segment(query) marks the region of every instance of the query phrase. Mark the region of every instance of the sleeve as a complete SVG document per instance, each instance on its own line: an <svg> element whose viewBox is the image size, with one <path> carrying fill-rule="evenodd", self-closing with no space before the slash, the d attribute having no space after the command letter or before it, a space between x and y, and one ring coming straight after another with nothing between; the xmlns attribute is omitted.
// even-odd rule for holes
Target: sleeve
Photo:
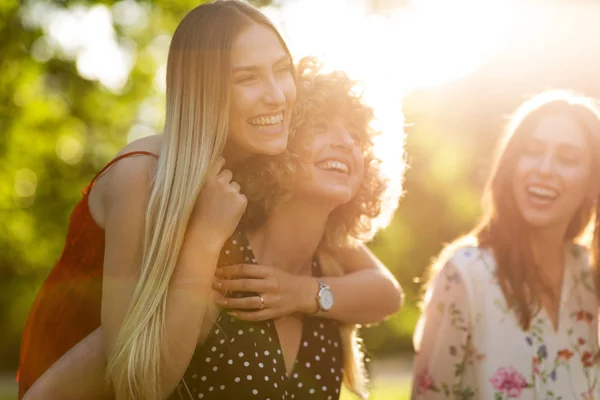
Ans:
<svg viewBox="0 0 600 400"><path fill-rule="evenodd" d="M468 293L461 274L453 262L449 261L442 268L433 281L426 294L424 311L419 320L413 338L415 353L413 377L412 399L432 399L461 398L469 393L473 393L473 384L467 381L468 377L465 370L469 346L470 330L470 305Z"/></svg>

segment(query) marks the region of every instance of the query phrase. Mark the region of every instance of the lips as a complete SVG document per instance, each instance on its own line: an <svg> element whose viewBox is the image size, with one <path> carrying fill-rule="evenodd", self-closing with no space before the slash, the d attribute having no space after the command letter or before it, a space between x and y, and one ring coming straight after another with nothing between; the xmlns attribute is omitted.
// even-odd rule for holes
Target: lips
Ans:
<svg viewBox="0 0 600 400"><path fill-rule="evenodd" d="M558 192L554 189L541 186L534 185L530 185L526 188L529 195L537 197L541 199L550 200L555 200L558 196Z"/></svg>
<svg viewBox="0 0 600 400"><path fill-rule="evenodd" d="M265 115L258 116L250 118L246 121L252 126L260 128L263 127L271 127L276 126L282 123L284 119L284 113L285 112L281 111L276 113Z"/></svg>
<svg viewBox="0 0 600 400"><path fill-rule="evenodd" d="M331 171L346 174L344 175L349 175L350 171L349 163L342 160L336 159L326 159L313 164L316 168L327 171Z"/></svg>
<svg viewBox="0 0 600 400"><path fill-rule="evenodd" d="M543 185L531 184L526 187L527 196L530 204L536 207L548 207L552 205L556 200L559 196L559 192L555 189L551 187Z"/></svg>

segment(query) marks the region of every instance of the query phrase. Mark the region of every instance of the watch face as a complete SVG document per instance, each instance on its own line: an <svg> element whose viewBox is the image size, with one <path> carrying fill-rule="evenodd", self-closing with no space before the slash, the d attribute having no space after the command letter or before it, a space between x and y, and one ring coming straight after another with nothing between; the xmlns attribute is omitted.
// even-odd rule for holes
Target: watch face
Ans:
<svg viewBox="0 0 600 400"><path fill-rule="evenodd" d="M333 299L333 295L330 289L324 288L320 290L320 293L319 300L321 308L325 311L327 311L331 309L333 305L334 301Z"/></svg>

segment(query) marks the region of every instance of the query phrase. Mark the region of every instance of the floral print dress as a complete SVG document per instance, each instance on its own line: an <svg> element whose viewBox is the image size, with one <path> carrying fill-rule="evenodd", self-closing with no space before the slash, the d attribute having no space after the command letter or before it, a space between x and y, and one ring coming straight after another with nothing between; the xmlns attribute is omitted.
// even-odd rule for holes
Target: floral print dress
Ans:
<svg viewBox="0 0 600 400"><path fill-rule="evenodd" d="M586 251L578 245L568 245L565 250L565 268L557 331L544 309L534 316L529 331L523 332L513 312L509 310L495 275L495 262L490 250L476 247L459 248L438 273L425 298L425 309L414 334L415 356L412 399L563 399L600 399L600 387L597 361L598 349L598 304L594 290L594 280Z"/></svg>

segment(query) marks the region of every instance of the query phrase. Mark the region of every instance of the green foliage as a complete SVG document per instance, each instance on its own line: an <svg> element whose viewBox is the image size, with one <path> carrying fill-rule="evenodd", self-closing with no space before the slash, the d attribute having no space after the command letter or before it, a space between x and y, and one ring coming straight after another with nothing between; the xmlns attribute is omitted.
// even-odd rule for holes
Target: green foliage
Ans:
<svg viewBox="0 0 600 400"><path fill-rule="evenodd" d="M43 27L24 23L27 8L35 3L0 2L0 37L10 39L0 41L0 222L0 364L0 369L16 370L21 330L36 291L60 255L71 210L81 196L81 191L95 174L126 142L131 127L140 124L159 131L162 123L160 115L152 121L140 121L141 111L149 105L159 109L163 107L162 94L153 83L156 70L166 59L166 52L159 61L152 53L160 53L156 40L161 35L170 35L183 15L199 1L146 1L147 23L141 30L125 26L116 27L117 41L123 43L135 41L138 58L123 89L116 94L97 82L85 79L78 74L75 60L59 49L53 48L54 57L39 61L40 41L46 36ZM61 8L75 5L99 5L94 1L56 1L48 4ZM116 1L102 1L108 7Z"/></svg>
<svg viewBox="0 0 600 400"><path fill-rule="evenodd" d="M21 330L36 292L61 253L70 213L90 179L126 142L128 138L152 130L160 131L163 120L164 99L160 88L155 83L155 72L165 61L169 37L182 16L200 2L189 0L128 1L140 6L146 16L130 24L114 23L117 42L134 49L135 59L129 78L121 90L112 91L98 82L81 77L74 56L66 50L51 43L43 24L31 22L30 11L38 1L24 2L10 1L0 2L0 37L11 39L0 41L0 185L0 346L0 369L14 370L17 364ZM421 287L413 282L439 250L441 243L468 229L477 210L478 187L464 177L471 161L469 141L459 140L441 150L438 146L447 132L440 132L437 123L424 118L408 138L408 152L412 160L406 183L407 193L391 226L377 237L371 247L397 276L406 291L406 304L403 311L378 326L364 329L363 333L370 356L392 351L411 351L411 337L419 312L416 306ZM112 10L125 3L113 1L65 0L42 2L57 9L73 7L107 7ZM255 1L255 5L264 5L270 1Z"/></svg>
<svg viewBox="0 0 600 400"><path fill-rule="evenodd" d="M164 99L159 85L155 84L155 73L165 61L169 37L184 14L203 1L193 0L53 0L0 0L0 174L0 369L16 370L21 331L35 293L60 255L71 210L80 198L80 193L96 172L132 137L162 128ZM362 329L366 345L372 357L397 351L412 351L411 337L419 312L417 306L422 289L418 279L444 244L469 231L480 213L479 198L490 163L491 149L505 122L503 118L523 100L523 94L531 94L548 87L567 87L592 95L600 95L600 84L595 75L597 60L590 61L578 54L596 54L594 41L584 37L574 46L564 47L565 41L539 35L530 41L545 51L532 54L525 39L519 51L513 51L505 60L493 59L469 78L435 89L413 93L404 103L405 120L413 125L408 131L407 151L410 162L405 184L406 194L391 225L374 240L370 246L400 281L406 293L406 302L403 310L380 325ZM73 54L49 42L43 25L30 22L29 12L33 4L43 4L61 9L72 7L117 7L126 3L140 6L145 16L130 23L115 23L116 42L133 50L135 55L131 72L124 87L113 92L97 81L81 77ZM256 0L254 4L263 5L270 1Z"/></svg>

